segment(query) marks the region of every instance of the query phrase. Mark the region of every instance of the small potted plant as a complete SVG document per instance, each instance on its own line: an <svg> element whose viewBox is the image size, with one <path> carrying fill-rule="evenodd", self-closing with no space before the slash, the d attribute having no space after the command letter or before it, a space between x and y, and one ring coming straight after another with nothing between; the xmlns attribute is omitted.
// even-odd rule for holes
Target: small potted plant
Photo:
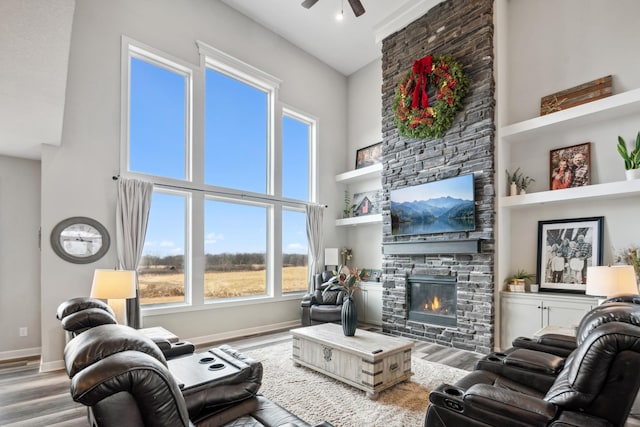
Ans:
<svg viewBox="0 0 640 427"><path fill-rule="evenodd" d="M509 188L509 195L513 196L518 194L518 186L522 175L520 171L520 170L519 166L512 174L509 170L506 170L507 178L510 187Z"/></svg>
<svg viewBox="0 0 640 427"><path fill-rule="evenodd" d="M521 175L519 182L517 183L519 188L520 188L520 194L522 195L526 194L526 189L528 188L529 184L535 181L535 179L527 176Z"/></svg>
<svg viewBox="0 0 640 427"><path fill-rule="evenodd" d="M525 292L525 284L535 278L536 276L535 274L529 273L521 269L514 274L505 280L508 284L509 291L514 292Z"/></svg>
<svg viewBox="0 0 640 427"><path fill-rule="evenodd" d="M625 140L620 136L618 136L618 140L617 149L624 161L627 180L637 179L640 178L640 131L639 131L636 138L635 147L630 153L628 150Z"/></svg>

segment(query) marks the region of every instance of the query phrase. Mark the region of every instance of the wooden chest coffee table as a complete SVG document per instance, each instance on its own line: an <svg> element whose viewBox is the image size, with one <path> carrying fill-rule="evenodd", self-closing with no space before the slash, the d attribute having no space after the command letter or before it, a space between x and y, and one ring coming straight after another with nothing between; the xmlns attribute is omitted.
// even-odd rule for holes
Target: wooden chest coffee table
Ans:
<svg viewBox="0 0 640 427"><path fill-rule="evenodd" d="M370 399L376 399L381 391L410 378L412 374L411 367L411 352L414 342L402 338L389 336L358 329L353 337L344 336L341 325L329 323L290 330L293 336L293 348L292 355L295 366L302 365L365 391Z"/></svg>

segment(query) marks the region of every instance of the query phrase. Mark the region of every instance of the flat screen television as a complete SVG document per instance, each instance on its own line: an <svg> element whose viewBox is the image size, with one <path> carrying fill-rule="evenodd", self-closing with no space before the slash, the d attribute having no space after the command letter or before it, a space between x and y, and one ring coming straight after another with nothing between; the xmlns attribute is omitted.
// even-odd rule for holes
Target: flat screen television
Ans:
<svg viewBox="0 0 640 427"><path fill-rule="evenodd" d="M475 230L474 174L467 174L460 176L394 190L390 190L390 206L392 225L392 235L411 235L469 231Z"/></svg>

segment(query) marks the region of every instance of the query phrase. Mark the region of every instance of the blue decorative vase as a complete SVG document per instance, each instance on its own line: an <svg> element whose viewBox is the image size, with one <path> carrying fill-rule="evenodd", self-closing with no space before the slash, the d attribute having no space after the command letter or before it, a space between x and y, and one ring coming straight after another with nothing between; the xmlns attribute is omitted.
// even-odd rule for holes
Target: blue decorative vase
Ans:
<svg viewBox="0 0 640 427"><path fill-rule="evenodd" d="M344 301L342 306L341 317L343 332L345 336L354 336L357 326L358 319L357 313L357 309L355 301L352 296L348 296Z"/></svg>

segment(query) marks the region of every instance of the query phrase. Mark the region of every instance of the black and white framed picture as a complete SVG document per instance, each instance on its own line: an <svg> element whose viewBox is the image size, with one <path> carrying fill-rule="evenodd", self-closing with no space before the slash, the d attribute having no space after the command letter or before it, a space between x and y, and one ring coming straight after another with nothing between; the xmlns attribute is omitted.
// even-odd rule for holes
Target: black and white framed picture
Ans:
<svg viewBox="0 0 640 427"><path fill-rule="evenodd" d="M586 293L586 275L587 267L594 265L601 265L603 257L603 227L604 217L584 218L538 221L537 276L541 291L552 291L576 293Z"/></svg>

